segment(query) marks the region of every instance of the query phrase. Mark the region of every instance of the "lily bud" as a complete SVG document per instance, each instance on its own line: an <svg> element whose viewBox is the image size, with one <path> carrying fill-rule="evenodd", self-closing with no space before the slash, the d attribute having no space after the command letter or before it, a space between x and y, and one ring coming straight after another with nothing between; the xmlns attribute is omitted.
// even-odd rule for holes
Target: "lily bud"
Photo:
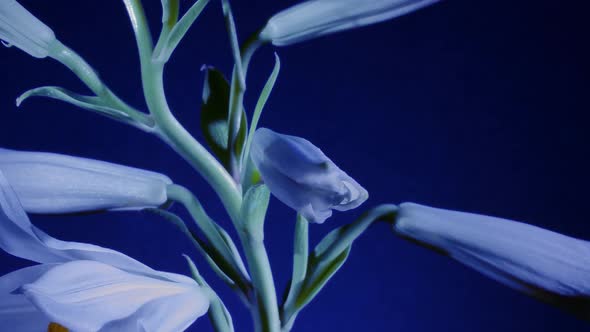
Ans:
<svg viewBox="0 0 590 332"><path fill-rule="evenodd" d="M260 172L261 176L273 195L285 204L294 209L310 222L322 223L332 215L332 210L344 211L358 207L368 198L368 192L349 176L334 164L321 150L305 139L298 137L280 134L265 128L260 128L254 133L251 156L254 163Z"/></svg>
<svg viewBox="0 0 590 332"><path fill-rule="evenodd" d="M47 26L29 12L15 0L4 0L0 2L0 38L9 45L14 45L32 56L38 58L44 58L48 56L50 46L56 39L54 32Z"/></svg>
<svg viewBox="0 0 590 332"><path fill-rule="evenodd" d="M447 254L460 262L501 283L550 303L560 306L590 319L590 242L577 239L527 224L488 216L438 209L411 203L400 204L394 229L397 234Z"/></svg>
<svg viewBox="0 0 590 332"><path fill-rule="evenodd" d="M136 210L148 207L159 207L167 201L166 187L173 182L166 176L153 172L95 160L49 153L16 151L0 149L0 171L4 174L16 192L25 210L30 213L72 213L103 210Z"/></svg>
<svg viewBox="0 0 590 332"><path fill-rule="evenodd" d="M373 24L398 17L434 3L439 0L310 0L284 10L274 15L259 34L259 38L264 41L270 41L277 46L288 45L336 32Z"/></svg>

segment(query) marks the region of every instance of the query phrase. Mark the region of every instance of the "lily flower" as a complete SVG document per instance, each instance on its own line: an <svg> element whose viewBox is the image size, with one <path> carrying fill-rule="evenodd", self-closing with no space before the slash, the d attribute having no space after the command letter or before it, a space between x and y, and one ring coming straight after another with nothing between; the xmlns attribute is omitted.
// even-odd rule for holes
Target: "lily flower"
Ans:
<svg viewBox="0 0 590 332"><path fill-rule="evenodd" d="M310 222L322 223L332 215L332 210L344 211L359 207L368 197L368 192L353 179L338 167L318 148L308 141L299 137L280 134L265 128L260 128L254 133L251 156L253 162L260 172L261 176L273 195L285 204L297 211Z"/></svg>
<svg viewBox="0 0 590 332"><path fill-rule="evenodd" d="M50 236L31 224L6 178L0 173L0 248L15 256L33 261L40 264L10 273L0 278L0 325L16 332L41 331L101 331L174 332L184 330L208 310L209 300L205 292L190 278L180 275L157 271L119 252L90 244L61 241Z"/></svg>
<svg viewBox="0 0 590 332"><path fill-rule="evenodd" d="M50 47L56 40L54 32L47 26L34 16L15 0L4 0L0 2L0 38L9 45L14 45L32 56L38 58L44 58L48 56Z"/></svg>
<svg viewBox="0 0 590 332"><path fill-rule="evenodd" d="M272 42L276 46L288 45L333 33L381 22L401 16L432 4L439 0L311 0L293 6L274 15L262 30L259 35L260 40Z"/></svg>
<svg viewBox="0 0 590 332"><path fill-rule="evenodd" d="M449 255L456 260L505 285L571 311L586 318L590 318L590 242L570 237L524 223L482 215L438 209L411 203L400 204L394 229L397 234Z"/></svg>
<svg viewBox="0 0 590 332"><path fill-rule="evenodd" d="M137 210L149 207L157 207L163 205L167 200L166 187L173 182L165 175L130 167L95 160L50 153L15 151L0 148L0 169L9 181L16 192L23 207L28 213L72 213L103 210Z"/></svg>

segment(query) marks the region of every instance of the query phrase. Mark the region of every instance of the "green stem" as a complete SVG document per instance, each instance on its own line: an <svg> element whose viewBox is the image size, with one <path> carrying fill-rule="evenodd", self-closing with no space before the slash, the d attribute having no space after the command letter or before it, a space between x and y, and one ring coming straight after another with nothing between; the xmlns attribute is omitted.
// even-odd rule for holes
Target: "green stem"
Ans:
<svg viewBox="0 0 590 332"><path fill-rule="evenodd" d="M233 250L235 246L229 236L224 238L220 232L221 227L214 222L207 214L198 200L190 191L181 186L173 184L168 186L167 191L167 195L169 200L181 203L187 210L215 251L214 257L220 267L222 267L224 273L233 281L244 296L248 297L251 291L251 287L246 269L242 260L237 250Z"/></svg>
<svg viewBox="0 0 590 332"><path fill-rule="evenodd" d="M238 231L247 260L256 294L256 302L252 304L257 306L260 321L260 325L256 329L257 332L276 332L280 331L280 323L278 306L276 292L271 268L267 252L264 243L264 224L270 196L270 192L266 186L262 185L258 185L251 188L246 192L243 205L241 211L241 226Z"/></svg>
<svg viewBox="0 0 590 332"><path fill-rule="evenodd" d="M282 320L283 326L282 331L287 332L291 330L298 314L317 294L309 296L304 302L300 303L300 298L311 281L319 279L325 270L316 268L323 262L332 262L345 251L348 250L355 240L363 234L370 226L379 221L394 222L398 207L391 204L383 204L369 210L354 222L336 229L331 232L317 245L315 250L309 258L309 268L306 272L305 282L301 286L301 290L297 296L298 298L291 302L286 302L282 309Z"/></svg>
<svg viewBox="0 0 590 332"><path fill-rule="evenodd" d="M126 113L131 119L140 124L139 128L145 131L150 131L154 126L154 120L148 115L135 109L127 104L111 91L102 81L94 69L81 57L74 51L57 40L52 45L50 51L50 56L68 68L96 95L109 105Z"/></svg>
<svg viewBox="0 0 590 332"><path fill-rule="evenodd" d="M236 224L241 204L241 194L236 184L221 164L177 121L169 108L164 91L163 74L164 64L152 62L152 48L153 44L141 2L137 0L124 0L135 32L140 56L143 90L148 107L157 125L157 134L198 171L213 188L221 199L232 220Z"/></svg>
<svg viewBox="0 0 590 332"><path fill-rule="evenodd" d="M374 223L378 221L386 221L393 222L396 213L398 209L397 205L389 204L382 204L368 211L356 221L348 225L342 227L335 231L339 233L338 238L321 256L317 257L318 260L324 260L328 261L332 260L343 252L347 248Z"/></svg>
<svg viewBox="0 0 590 332"><path fill-rule="evenodd" d="M256 330L258 332L280 332L280 323L278 309L278 305L276 297L276 292L268 255L263 242L258 236L251 236L251 234L242 234L241 238L255 289L257 300L258 311L260 323Z"/></svg>
<svg viewBox="0 0 590 332"><path fill-rule="evenodd" d="M185 259L186 259L194 279L204 290L207 293L210 300L209 317L216 332L234 332L234 328L232 318L224 304L216 293L208 284L198 271L196 266L190 257L184 255Z"/></svg>

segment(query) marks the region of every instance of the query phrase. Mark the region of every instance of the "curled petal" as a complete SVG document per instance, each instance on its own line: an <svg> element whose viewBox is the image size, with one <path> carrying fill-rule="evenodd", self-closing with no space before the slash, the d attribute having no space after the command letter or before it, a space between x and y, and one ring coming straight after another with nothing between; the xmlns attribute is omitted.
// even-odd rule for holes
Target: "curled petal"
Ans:
<svg viewBox="0 0 590 332"><path fill-rule="evenodd" d="M438 209L411 203L405 203L400 206L398 218L394 227L398 234L446 253L457 260L506 285L557 305L563 306L585 316L590 318L590 243L527 224L488 216Z"/></svg>
<svg viewBox="0 0 590 332"><path fill-rule="evenodd" d="M333 209L343 211L356 208L368 198L368 192L354 180L334 164L321 150L305 139L298 137L280 134L265 128L259 128L254 134L251 156L263 179L273 194L284 203L300 213L311 222L321 223L331 216Z"/></svg>
<svg viewBox="0 0 590 332"><path fill-rule="evenodd" d="M170 328L186 327L207 311L209 302L207 298L196 283L184 284L156 279L129 273L99 262L87 261L74 261L59 265L49 270L33 283L24 285L20 290L35 306L53 321L71 330L90 331L99 331L108 324L119 324L119 326L135 326L130 331L178 331ZM186 308L177 312L170 311L182 307ZM151 318L148 314L155 315Z"/></svg>
<svg viewBox="0 0 590 332"><path fill-rule="evenodd" d="M401 16L437 2L439 0L373 0L367 1L345 0L311 0L299 4L275 14L269 21L259 35L261 40L269 41L278 46L288 45L336 32L351 29L384 21Z"/></svg>
<svg viewBox="0 0 590 332"><path fill-rule="evenodd" d="M33 57L44 58L48 56L50 45L57 40L53 31L29 12L15 0L4 0L0 2L0 38L10 45L13 45L28 53Z"/></svg>
<svg viewBox="0 0 590 332"><path fill-rule="evenodd" d="M71 213L102 210L136 210L148 207L159 207L167 201L166 186L172 182L168 177L157 173L95 160L48 153L14 151L0 148L0 169L16 191L20 201L25 210L30 213Z"/></svg>

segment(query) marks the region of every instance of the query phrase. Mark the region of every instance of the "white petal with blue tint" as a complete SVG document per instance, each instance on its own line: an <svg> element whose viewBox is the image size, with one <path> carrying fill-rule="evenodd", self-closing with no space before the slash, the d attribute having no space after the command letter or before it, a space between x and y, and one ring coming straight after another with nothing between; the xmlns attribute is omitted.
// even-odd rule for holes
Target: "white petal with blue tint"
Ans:
<svg viewBox="0 0 590 332"><path fill-rule="evenodd" d="M142 324L147 331L175 331L165 327L180 325L188 326L208 310L208 300L196 283L188 284L176 283L132 274L98 262L88 261L74 261L54 267L33 283L24 285L21 290L35 305L53 321L74 331L98 331L109 323L131 319L133 324ZM179 312L179 316L171 315L160 315L161 321L153 322L149 326L145 326L145 322L151 322L150 317L143 315L139 318L134 314L150 303L154 303L167 313L171 313L166 306L172 304L177 308L186 306L186 309Z"/></svg>
<svg viewBox="0 0 590 332"><path fill-rule="evenodd" d="M42 58L47 57L52 43L56 40L54 32L30 13L15 0L2 0L0 3L0 39L9 44L17 47L28 53L33 57Z"/></svg>
<svg viewBox="0 0 590 332"><path fill-rule="evenodd" d="M0 248L13 255L38 262L43 264L13 272L0 278L0 326L11 326L13 331L44 331L51 321L75 331L135 331L139 332L152 331L182 331L208 310L209 298L191 278L176 274L157 271L119 252L89 244L61 241L51 237L31 224L6 178L0 173Z"/></svg>
<svg viewBox="0 0 590 332"><path fill-rule="evenodd" d="M183 331L191 325L195 319L195 314L198 317L204 315L208 308L203 301L209 301L203 297L202 293L194 294L190 292L180 294L158 299L144 305L131 316L118 321L111 322L104 327L100 332L139 331L148 331L163 332L168 331L172 332Z"/></svg>
<svg viewBox="0 0 590 332"><path fill-rule="evenodd" d="M35 226L31 224L30 220L20 205L16 194L0 170L0 248L15 256L40 263L61 263L76 260L91 260L100 262L135 273L162 278L177 282L193 282L190 278L181 275L157 271L122 253L114 250L90 244L58 240L50 236Z"/></svg>
<svg viewBox="0 0 590 332"><path fill-rule="evenodd" d="M26 152L0 149L0 169L9 181L16 192L23 207L28 213L71 213L101 210L134 210L150 207L157 207L167 202L166 187L172 181L167 177L157 173L96 160L81 158L49 153L33 152Z"/></svg>
<svg viewBox="0 0 590 332"><path fill-rule="evenodd" d="M280 12L273 16L259 35L260 40L270 41L277 46L288 45L339 31L355 28L372 24L395 18L406 14L437 2L439 0L311 0L296 5Z"/></svg>
<svg viewBox="0 0 590 332"><path fill-rule="evenodd" d="M398 234L446 252L452 257L484 274L509 286L557 304L562 301L575 300L590 303L590 243L527 224L488 216L438 209L410 203L400 205L398 218L394 227Z"/></svg>
<svg viewBox="0 0 590 332"><path fill-rule="evenodd" d="M25 284L34 282L41 276L56 265L47 264L45 265L39 265L22 269L0 277L0 326L2 329L10 327L10 331L22 332L35 331L46 331L50 321L48 317L37 309L23 294L14 294L13 292Z"/></svg>
<svg viewBox="0 0 590 332"><path fill-rule="evenodd" d="M305 139L298 137L280 134L265 128L259 128L254 134L251 156L264 181L275 197L298 212L311 222L322 223L332 215L332 210L343 211L356 208L368 198L368 192L353 179L335 165L321 150Z"/></svg>

